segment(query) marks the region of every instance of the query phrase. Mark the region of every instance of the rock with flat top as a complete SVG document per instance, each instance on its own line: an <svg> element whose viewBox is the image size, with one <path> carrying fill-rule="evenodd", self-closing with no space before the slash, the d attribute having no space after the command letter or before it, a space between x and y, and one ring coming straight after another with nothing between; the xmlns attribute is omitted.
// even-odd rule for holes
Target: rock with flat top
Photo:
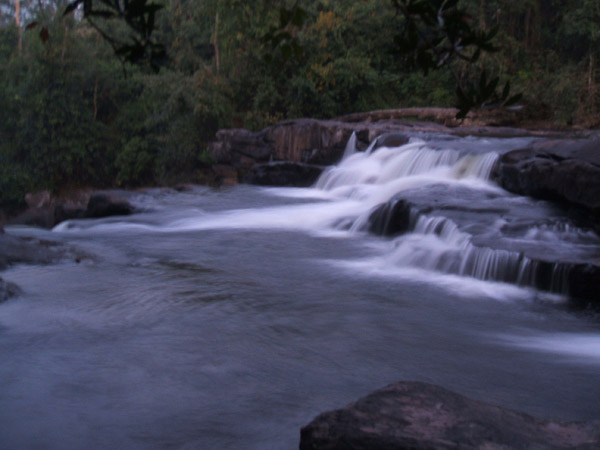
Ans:
<svg viewBox="0 0 600 450"><path fill-rule="evenodd" d="M569 139L540 141L525 149L515 150L502 155L493 173L493 177L503 188L518 194L576 205L592 212L596 217L600 217L600 138L575 140Z"/></svg>
<svg viewBox="0 0 600 450"><path fill-rule="evenodd" d="M321 414L301 430L300 450L450 450L569 449L590 450L600 448L600 422L562 422L535 418L527 414L503 408L471 399L431 384L416 382L399 382L376 391L341 409Z"/></svg>

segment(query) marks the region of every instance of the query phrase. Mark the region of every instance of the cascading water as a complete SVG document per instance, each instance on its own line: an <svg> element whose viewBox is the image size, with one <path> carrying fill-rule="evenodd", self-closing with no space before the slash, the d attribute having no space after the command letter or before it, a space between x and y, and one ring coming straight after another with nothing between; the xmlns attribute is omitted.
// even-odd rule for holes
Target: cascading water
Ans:
<svg viewBox="0 0 600 450"><path fill-rule="evenodd" d="M5 233L56 243L66 251L64 260L48 265L14 265L0 274L3 280L21 287L17 296L0 303L0 441L2 450L85 448L165 449L178 448L271 450L298 448L298 431L319 413L344 405L367 392L401 379L424 381L537 416L573 421L598 419L600 412L600 334L597 321L556 308L546 308L546 302L565 298L516 285L536 286L559 292L562 286L587 286L591 298L598 300L599 281L572 277L577 264L599 264L600 240L594 232L578 228L550 204L508 194L488 180L498 152L523 147L528 141L422 135L402 147L386 148L375 142L363 153L350 140L344 161L325 172L315 188L268 188L244 185L221 189L196 187L186 192L164 189L118 192L136 206L137 212L128 216L67 221L50 231L18 226L5 227Z"/></svg>
<svg viewBox="0 0 600 450"><path fill-rule="evenodd" d="M574 244L585 262L591 261L586 256L597 255L598 238L592 233L562 222L546 225L524 221L521 235L513 236L510 231L522 220L519 209L524 209L527 217L527 206L519 205L522 199L510 195L491 182L490 175L499 155L495 152L476 153L444 148L435 149L421 139L411 139L408 144L396 148L376 147L376 140L365 153L349 148L355 145L354 135L340 164L325 171L316 184L316 188L340 198L357 199L368 208L357 217L337 222L338 226L354 231L372 230L374 213L379 215L379 233L392 234L394 209L399 198L405 200L402 206L410 217L400 236L392 241L386 256L378 261L383 265L417 268L476 278L482 280L506 282L564 294L569 293L569 271L574 264L568 255L557 256L558 261L552 260L555 245ZM547 205L536 204L533 208L543 209L542 215L549 209ZM554 243L550 246L546 245L549 239Z"/></svg>
<svg viewBox="0 0 600 450"><path fill-rule="evenodd" d="M500 153L526 145L528 140L441 139L431 142L413 136L406 145L391 147L380 145L376 138L364 152L356 148L357 137L354 133L347 144L341 163L326 169L311 189L268 189L265 194L303 199L301 204L259 208L226 209L186 212L166 225L111 222L86 224L78 221L61 223L55 230L61 232L116 230L132 233L154 231L168 233L215 229L275 229L302 230L314 234L332 236L369 231L393 237L383 255L371 264L401 270L409 268L532 287L556 293L588 296L583 287L599 273L600 240L594 232L576 227L565 215L548 204L510 194L493 183L490 177Z"/></svg>

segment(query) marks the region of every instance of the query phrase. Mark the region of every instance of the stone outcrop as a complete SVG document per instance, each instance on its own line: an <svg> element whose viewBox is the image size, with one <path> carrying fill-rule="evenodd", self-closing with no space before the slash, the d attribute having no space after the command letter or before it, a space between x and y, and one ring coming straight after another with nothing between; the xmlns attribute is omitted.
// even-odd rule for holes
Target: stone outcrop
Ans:
<svg viewBox="0 0 600 450"><path fill-rule="evenodd" d="M283 161L284 162L274 162L254 165L242 180L245 183L266 186L308 187L314 184L323 170L323 166Z"/></svg>
<svg viewBox="0 0 600 450"><path fill-rule="evenodd" d="M214 162L213 169L217 184L223 183L230 185L244 178L256 164L284 161L317 165L331 165L341 160L348 138L356 131L358 148L363 149L376 138L383 135L392 134L397 137L403 135L407 139L408 133L439 133L462 136L469 135L488 137L513 137L522 136L561 137L561 132L524 130L517 128L484 125L495 120L468 120L469 125L459 126L454 117L456 110L440 108L408 108L406 109L375 111L344 116L334 120L302 119L286 120L260 131L251 131L244 129L225 129L217 132L215 141L208 145L208 152Z"/></svg>
<svg viewBox="0 0 600 450"><path fill-rule="evenodd" d="M592 212L596 217L600 219L600 138L580 140L545 140L534 143L530 148L511 151L502 156L493 173L494 178L503 188L518 194L576 205Z"/></svg>
<svg viewBox="0 0 600 450"><path fill-rule="evenodd" d="M69 192L70 194L54 197L47 191L26 194L26 201L28 208L21 214L11 219L8 223L35 226L45 228L51 228L63 221L72 219L105 217L117 215L130 215L134 210L133 206L126 200L111 192L103 191L91 192L87 190Z"/></svg>
<svg viewBox="0 0 600 450"><path fill-rule="evenodd" d="M600 422L564 422L538 419L526 414L470 399L437 386L418 382L400 382L376 391L343 408L321 414L301 430L300 450L404 450L456 449L469 450L547 449L570 449L588 450L600 448Z"/></svg>

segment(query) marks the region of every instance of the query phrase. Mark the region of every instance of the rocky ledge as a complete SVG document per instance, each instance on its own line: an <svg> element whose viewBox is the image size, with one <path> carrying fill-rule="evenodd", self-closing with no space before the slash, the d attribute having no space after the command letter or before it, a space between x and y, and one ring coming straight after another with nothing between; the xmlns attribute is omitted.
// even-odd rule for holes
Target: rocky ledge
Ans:
<svg viewBox="0 0 600 450"><path fill-rule="evenodd" d="M399 382L374 392L343 408L321 414L301 430L300 450L349 450L456 449L468 450L549 449L600 449L600 422L564 422L538 419L526 414L470 399L437 386L419 382Z"/></svg>
<svg viewBox="0 0 600 450"><path fill-rule="evenodd" d="M596 218L600 218L600 137L596 136L590 139L582 139L542 140L534 143L531 147L512 151L502 155L494 171L493 177L505 189L518 194L575 205L591 212Z"/></svg>
<svg viewBox="0 0 600 450"><path fill-rule="evenodd" d="M10 224L38 226L44 228L51 228L57 224L66 220L84 218L96 218L130 214L134 212L134 207L125 199L121 198L118 194L108 191L92 191L80 190L61 196L54 196L47 191L27 194L25 198L28 208L21 214L9 220Z"/></svg>
<svg viewBox="0 0 600 450"><path fill-rule="evenodd" d="M436 218L435 234L463 233L472 246L466 251L461 264L446 257L439 260L440 270L451 273L459 273L485 279L534 287L539 290L568 295L569 307L600 310L600 266L597 259L597 239L585 238L567 254L559 248L548 247L545 242L538 243L527 241L519 230L526 229L541 216L548 217L552 214L554 220L570 221L561 209L544 202L529 204L512 203L508 197L461 188L461 187L431 186L428 190L416 189L402 192L389 201L374 208L364 226L365 230L377 235L392 237L415 231L419 218ZM491 226L499 215L508 221L499 229ZM523 217L525 208L531 217L520 221L514 220L515 215ZM488 266L482 267L484 261L488 261Z"/></svg>
<svg viewBox="0 0 600 450"><path fill-rule="evenodd" d="M503 137L540 137L531 147L507 153L502 157L494 175L497 181L509 191L546 199L572 202L594 211L600 211L600 135L592 131L568 132L544 130L528 130L498 125L494 120L483 121L471 120L459 126L453 118L455 110L438 108L408 108L348 115L334 120L300 119L283 121L260 131L251 131L243 129L226 129L218 131L215 141L208 145L208 151L214 163L213 172L218 183L233 185L240 181L268 185L309 185L318 167L333 164L340 160L351 135L355 131L359 150L366 148L374 139L393 134L398 145L415 133L435 133L458 136ZM269 166L269 163L283 163L287 166ZM285 175L290 175L291 181L286 180Z"/></svg>

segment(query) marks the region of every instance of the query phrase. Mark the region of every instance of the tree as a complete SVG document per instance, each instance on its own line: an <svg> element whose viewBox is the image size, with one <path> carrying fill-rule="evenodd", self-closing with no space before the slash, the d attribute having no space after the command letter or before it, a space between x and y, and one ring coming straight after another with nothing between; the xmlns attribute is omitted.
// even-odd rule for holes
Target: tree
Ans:
<svg viewBox="0 0 600 450"><path fill-rule="evenodd" d="M488 31L472 24L472 18L465 9L459 7L459 0L391 0L403 19L401 29L395 40L399 52L404 55L411 66L418 67L426 75L431 71L450 66L457 60L472 66L478 62L483 52L493 53L498 50L492 43L498 31L497 26ZM490 78L486 70L482 69L479 77L462 77L453 71L457 84L456 88L458 113L456 118L464 118L472 108L494 108L513 105L521 99L521 93L510 97L510 82L506 82L501 92L497 92L499 77Z"/></svg>

